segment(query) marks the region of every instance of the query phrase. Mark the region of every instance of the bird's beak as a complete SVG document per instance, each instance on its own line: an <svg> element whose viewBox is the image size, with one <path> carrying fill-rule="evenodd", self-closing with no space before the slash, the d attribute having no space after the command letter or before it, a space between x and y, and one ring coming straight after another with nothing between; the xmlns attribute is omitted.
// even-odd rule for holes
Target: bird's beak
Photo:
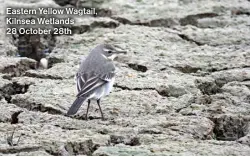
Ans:
<svg viewBox="0 0 250 157"><path fill-rule="evenodd" d="M119 50L115 51L118 53L116 54L127 54L127 51Z"/></svg>
<svg viewBox="0 0 250 157"><path fill-rule="evenodd" d="M119 50L116 49L115 53L111 56L109 58L113 60L114 60L118 58L120 54L127 54L127 51Z"/></svg>
<svg viewBox="0 0 250 157"><path fill-rule="evenodd" d="M116 52L114 53L119 54L127 54L127 51L126 51L119 46L120 45L115 45L114 48Z"/></svg>
<svg viewBox="0 0 250 157"><path fill-rule="evenodd" d="M127 51L123 50L119 48L116 48L116 53L119 54L127 54Z"/></svg>

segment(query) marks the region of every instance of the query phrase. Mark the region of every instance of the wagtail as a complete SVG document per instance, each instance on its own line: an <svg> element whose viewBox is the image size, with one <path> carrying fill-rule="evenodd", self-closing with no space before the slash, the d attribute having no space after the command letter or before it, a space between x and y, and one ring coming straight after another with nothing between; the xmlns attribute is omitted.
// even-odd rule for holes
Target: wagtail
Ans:
<svg viewBox="0 0 250 157"><path fill-rule="evenodd" d="M115 66L113 62L113 61L117 56L117 54L124 53L126 53L126 51L119 51L112 46L108 44L102 44L95 47L81 64L79 69L76 75L76 81L78 93L76 97L77 97L69 109L67 113L67 115L72 115L76 113L85 100L87 100L88 104L86 114L86 121L88 118L88 112L91 100L96 100L100 110L103 121L105 119L104 118L102 110L100 105L100 101L102 97L109 94L112 89L114 83L115 77Z"/></svg>

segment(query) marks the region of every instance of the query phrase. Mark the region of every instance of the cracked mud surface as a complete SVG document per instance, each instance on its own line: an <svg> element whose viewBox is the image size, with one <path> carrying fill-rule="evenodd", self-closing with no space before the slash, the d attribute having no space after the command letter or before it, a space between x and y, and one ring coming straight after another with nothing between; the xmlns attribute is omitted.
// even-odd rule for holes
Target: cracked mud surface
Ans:
<svg viewBox="0 0 250 157"><path fill-rule="evenodd" d="M250 155L250 54L250 20L249 16L250 4L249 0L231 0L229 4L228 0L182 0L146 1L142 0L134 1L114 0L104 1L100 0L88 1L81 0L78 7L96 7L98 11L98 16L88 16L77 19L77 23L73 27L75 33L71 36L59 36L53 37L55 42L48 57L49 61L49 69L41 70L34 70L36 62L32 59L9 56L16 53L17 49L14 39L2 33L0 39L0 155L12 154L17 155ZM121 56L115 63L117 67L117 75L114 89L110 95L102 100L102 108L107 120L101 121L97 105L93 101L89 111L90 120L86 121L82 118L86 111L87 105L83 105L75 117L68 117L64 115L75 98L76 92L74 77L80 62L94 46L104 42L114 44L128 51L127 55ZM27 1L21 3L12 2L13 5L33 6L60 6L74 5L75 1L65 0L57 4L51 0ZM16 127L13 140L14 145L21 134L20 142L16 145L9 146L7 138L13 131ZM1 22L5 16L1 11ZM50 38L42 44L49 43ZM1 31L5 27L1 23Z"/></svg>

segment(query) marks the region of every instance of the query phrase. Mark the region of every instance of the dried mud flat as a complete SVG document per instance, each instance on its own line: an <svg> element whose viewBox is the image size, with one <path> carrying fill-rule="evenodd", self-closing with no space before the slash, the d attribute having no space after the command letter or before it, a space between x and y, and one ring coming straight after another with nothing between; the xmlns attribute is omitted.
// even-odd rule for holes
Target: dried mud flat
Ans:
<svg viewBox="0 0 250 157"><path fill-rule="evenodd" d="M45 70L34 70L35 60L10 56L17 51L13 37L5 36L4 15L2 7L1 14L0 55L0 142L0 155L146 155L250 155L250 115L250 0L244 0L184 0L146 1L140 0L134 1L116 0L100 1L102 0L86 1L81 0L79 7L94 7L98 9L99 13L97 17L80 17L74 27L74 34L66 36L57 36L53 38L53 50L49 55L50 67ZM102 100L102 107L107 120L101 121L97 105L93 103L90 109L90 120L86 121L81 118L86 109L86 105L82 107L78 114L72 118L64 115L75 98L76 93L74 75L78 68L81 56L86 56L91 48L104 41L115 44L128 51L128 55L120 57L116 63L118 70L117 77L113 92ZM20 2L24 5L30 5L59 6L55 2L46 0ZM9 146L7 138L15 129L13 146ZM21 134L19 144L15 144ZM43 44L52 42L44 40Z"/></svg>

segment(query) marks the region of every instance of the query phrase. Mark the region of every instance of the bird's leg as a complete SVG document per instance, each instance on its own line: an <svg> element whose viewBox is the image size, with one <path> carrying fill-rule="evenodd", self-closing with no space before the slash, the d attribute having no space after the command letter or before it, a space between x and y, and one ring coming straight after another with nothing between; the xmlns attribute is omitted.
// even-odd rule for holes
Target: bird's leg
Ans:
<svg viewBox="0 0 250 157"><path fill-rule="evenodd" d="M98 98L97 103L99 107L100 113L101 111L102 120L104 120L104 118L102 110L100 106L100 98L99 100Z"/></svg>
<svg viewBox="0 0 250 157"><path fill-rule="evenodd" d="M90 102L92 101L88 100L88 104L87 108L86 115L85 119L88 120L88 112L90 104Z"/></svg>

